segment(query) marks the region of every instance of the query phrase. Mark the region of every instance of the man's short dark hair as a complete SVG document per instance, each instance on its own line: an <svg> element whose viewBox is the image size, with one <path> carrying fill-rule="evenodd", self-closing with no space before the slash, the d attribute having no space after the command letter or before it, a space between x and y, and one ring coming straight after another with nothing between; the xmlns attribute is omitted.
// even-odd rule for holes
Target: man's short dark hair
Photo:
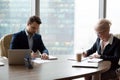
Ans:
<svg viewBox="0 0 120 80"><path fill-rule="evenodd" d="M27 24L32 24L30 23L36 22L37 24L41 24L42 23L40 18L37 16L31 16L28 20Z"/></svg>

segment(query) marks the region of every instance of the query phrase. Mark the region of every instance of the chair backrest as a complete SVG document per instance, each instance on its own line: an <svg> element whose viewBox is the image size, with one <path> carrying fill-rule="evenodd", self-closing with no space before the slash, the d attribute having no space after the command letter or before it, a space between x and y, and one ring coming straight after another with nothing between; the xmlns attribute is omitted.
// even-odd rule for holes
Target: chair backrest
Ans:
<svg viewBox="0 0 120 80"><path fill-rule="evenodd" d="M119 40L120 38L120 34L114 34L114 36L118 38Z"/></svg>
<svg viewBox="0 0 120 80"><path fill-rule="evenodd" d="M0 39L0 55L3 56L8 57L8 50L10 46L10 43L12 38L12 34L8 34L4 36Z"/></svg>
<svg viewBox="0 0 120 80"><path fill-rule="evenodd" d="M114 34L114 36L118 38L119 40L120 38L120 34ZM120 65L120 58L118 64Z"/></svg>

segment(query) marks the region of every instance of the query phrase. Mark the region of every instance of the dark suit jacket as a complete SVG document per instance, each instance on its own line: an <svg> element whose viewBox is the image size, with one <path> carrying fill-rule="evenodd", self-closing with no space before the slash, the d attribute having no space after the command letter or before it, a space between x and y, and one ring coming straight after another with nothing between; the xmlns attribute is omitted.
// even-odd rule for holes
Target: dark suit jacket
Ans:
<svg viewBox="0 0 120 80"><path fill-rule="evenodd" d="M91 49L87 50L87 54L88 56L96 52L96 50L98 54L102 56L100 58L104 59L102 60L107 60L111 61L112 65L111 64L111 69L114 70L119 67L118 63L120 56L120 40L118 38L114 37L113 36L113 41L112 45L110 44L107 45L103 52L103 54L101 54L101 51L100 40L98 37L96 41L94 44Z"/></svg>
<svg viewBox="0 0 120 80"><path fill-rule="evenodd" d="M24 30L22 31L21 31L17 33L13 34L12 39L10 45L10 49L29 49L28 39L26 34ZM33 37L33 45L32 49L35 53L38 49L42 54L44 52L48 54L48 51L45 47L41 38L41 35L37 34L36 33Z"/></svg>

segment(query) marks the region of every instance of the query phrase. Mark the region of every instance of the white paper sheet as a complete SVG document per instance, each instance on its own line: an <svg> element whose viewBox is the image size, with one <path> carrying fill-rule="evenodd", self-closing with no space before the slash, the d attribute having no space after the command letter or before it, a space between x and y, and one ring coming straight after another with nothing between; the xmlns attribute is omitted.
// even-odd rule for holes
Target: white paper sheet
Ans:
<svg viewBox="0 0 120 80"><path fill-rule="evenodd" d="M42 63L51 62L50 60L42 60L41 58L37 58L33 60L32 61L32 62L40 64Z"/></svg>
<svg viewBox="0 0 120 80"><path fill-rule="evenodd" d="M4 66L4 63L2 62L0 62L0 66Z"/></svg>
<svg viewBox="0 0 120 80"><path fill-rule="evenodd" d="M103 60L104 59L95 58L91 58L93 59L88 59L88 62L93 63L97 63Z"/></svg>
<svg viewBox="0 0 120 80"><path fill-rule="evenodd" d="M49 55L49 60L57 60L57 57L53 56L54 55Z"/></svg>

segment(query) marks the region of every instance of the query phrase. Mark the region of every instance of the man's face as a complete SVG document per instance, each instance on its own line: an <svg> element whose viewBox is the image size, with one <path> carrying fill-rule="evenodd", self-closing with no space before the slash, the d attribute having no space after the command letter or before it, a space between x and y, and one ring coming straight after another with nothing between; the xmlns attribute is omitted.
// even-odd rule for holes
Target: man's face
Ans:
<svg viewBox="0 0 120 80"><path fill-rule="evenodd" d="M35 22L32 23L27 25L27 29L28 33L33 34L37 32L39 28L39 24L38 24Z"/></svg>

